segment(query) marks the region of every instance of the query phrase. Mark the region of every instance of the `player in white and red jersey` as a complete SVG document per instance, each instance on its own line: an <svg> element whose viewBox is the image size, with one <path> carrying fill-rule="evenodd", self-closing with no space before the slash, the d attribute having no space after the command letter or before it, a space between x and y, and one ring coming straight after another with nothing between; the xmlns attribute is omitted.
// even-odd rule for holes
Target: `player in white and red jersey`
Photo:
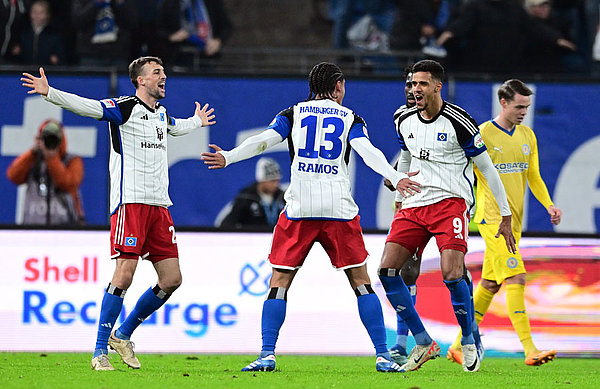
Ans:
<svg viewBox="0 0 600 389"><path fill-rule="evenodd" d="M365 248L358 216L358 208L351 195L348 165L351 148L355 150L372 169L390 180L399 191L415 193L419 185L407 177L413 174L398 173L387 162L384 155L370 143L364 120L349 109L341 105L345 94L345 78L339 67L331 63L321 63L314 66L309 75L309 99L280 112L264 132L249 138L233 150L225 151L215 145L210 145L217 153L203 153L202 158L210 169L223 168L233 163L249 158L282 141L287 140L291 157L291 183L285 194L286 207L280 216L274 232L269 261L273 269L268 295L262 310L262 351L258 359L242 369L242 371L272 371L275 367L275 345L285 317L287 293L294 277L315 241L319 242L328 254L334 267L345 272L357 296L359 313L373 343L377 354L376 370L387 372L401 372L399 365L391 361L386 345L386 335L380 303L371 286L366 268L367 252Z"/></svg>
<svg viewBox="0 0 600 389"><path fill-rule="evenodd" d="M412 196L404 196L401 210L396 214L389 232L379 271L379 276L390 302L407 324L414 336L417 344L408 357L408 362L402 367L406 370L415 370L429 359L439 356L439 346L429 337L415 310L411 296L400 274L400 270L417 248L425 246L431 237L435 236L441 255L441 269L444 282L450 291L453 308L463 334L463 365L464 371L478 371L480 362L473 334L474 313L468 284L465 278L464 255L467 249L469 211L474 201L472 189L474 161L485 176L500 207L503 218L497 236L503 235L510 250L515 251L515 243L511 228L511 215L503 186L487 152L475 122L464 110L441 99L441 93L444 70L439 63L429 60L417 62L413 67L412 91L417 105L403 112L397 119L398 138L402 149L399 171L418 170L421 184L421 191Z"/></svg>
<svg viewBox="0 0 600 389"><path fill-rule="evenodd" d="M38 93L46 100L79 115L108 121L111 141L110 154L110 166L111 254L116 260L116 268L102 301L96 346L91 364L94 370L114 370L107 356L109 346L119 353L124 363L133 368L139 368L140 364L134 353L130 336L141 322L162 306L181 283L181 276L174 225L167 207L172 204L168 194L168 171L166 134L182 135L202 126L214 124L212 111L207 104L202 107L197 101L194 115L187 119L173 119L157 101L165 97L165 87L166 77L161 59L156 57L141 57L129 64L129 76L136 90L136 95L98 101L85 98L50 87L42 67L38 78L28 73L23 73L23 86L30 88L29 94ZM140 257L152 261L158 276L158 283L146 291L120 327L111 333L122 308L124 295L131 283Z"/></svg>

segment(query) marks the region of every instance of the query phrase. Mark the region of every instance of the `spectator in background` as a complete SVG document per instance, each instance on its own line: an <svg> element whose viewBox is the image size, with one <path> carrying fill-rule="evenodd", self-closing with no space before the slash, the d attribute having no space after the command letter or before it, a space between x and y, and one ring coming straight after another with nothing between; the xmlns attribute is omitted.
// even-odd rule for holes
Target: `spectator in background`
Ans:
<svg viewBox="0 0 600 389"><path fill-rule="evenodd" d="M77 31L77 48L80 64L88 66L117 66L126 67L130 61L131 50L132 32L137 25L138 17L135 6L135 0L73 0L72 7L72 22Z"/></svg>
<svg viewBox="0 0 600 389"><path fill-rule="evenodd" d="M446 47L451 55L453 67L457 67L461 70L496 73L523 71L525 67L522 60L528 36L529 17L521 5L512 0L479 0L464 3L456 20L451 21L446 31L441 34L438 40L438 45L443 46L451 39L456 39L455 44Z"/></svg>
<svg viewBox="0 0 600 389"><path fill-rule="evenodd" d="M51 23L54 29L62 35L62 39L64 50L66 55L65 59L65 63L69 65L74 65L78 63L78 59L76 49L77 38L76 29L71 22L72 4L73 0L47 0L50 5L50 10L52 17Z"/></svg>
<svg viewBox="0 0 600 389"><path fill-rule="evenodd" d="M15 159L8 167L6 173L8 179L17 185L26 184L27 188L24 201L23 224L28 225L79 225L84 223L84 215L79 188L83 179L84 171L83 161L81 157L66 152L66 141L64 129L61 123L50 118L41 124L33 147Z"/></svg>
<svg viewBox="0 0 600 389"><path fill-rule="evenodd" d="M560 72L564 70L574 71L583 70L585 66L583 57L577 53L577 46L567 38L568 31L561 31L559 25L552 16L552 3L548 0L525 0L525 7L531 18L531 37L526 47L525 53L529 61L528 69L535 72Z"/></svg>
<svg viewBox="0 0 600 389"><path fill-rule="evenodd" d="M24 0L0 0L0 63L9 62L12 60L13 50L17 44L21 25L24 21L26 16L26 5Z"/></svg>
<svg viewBox="0 0 600 389"><path fill-rule="evenodd" d="M364 39L372 46L377 46L377 50L389 49L389 44L388 37L391 30L397 6L393 0L329 0L329 11L330 17L333 22L332 40L333 48L338 49L346 49L351 46L348 39L348 31L366 18L370 19L368 28L373 36L365 36ZM385 41L378 45L372 39L383 40Z"/></svg>
<svg viewBox="0 0 600 389"><path fill-rule="evenodd" d="M400 0L390 39L391 48L397 50L423 50L424 54L436 57L446 57L446 50L442 47L438 46L436 41L442 31L444 31L450 19L452 12L451 4L449 0L428 0L420 2L419 6L415 8L413 0Z"/></svg>
<svg viewBox="0 0 600 389"><path fill-rule="evenodd" d="M600 70L600 22L598 19L598 15L600 12L600 1L596 1L595 6L596 17L594 22L595 26L595 37L592 49L593 71L597 69Z"/></svg>
<svg viewBox="0 0 600 389"><path fill-rule="evenodd" d="M135 0L136 7L139 18L139 22L132 35L132 57L136 58L142 56L155 55L160 52L160 43L158 39L157 27L158 9L158 4L161 0Z"/></svg>
<svg viewBox="0 0 600 389"><path fill-rule="evenodd" d="M65 63L65 56L64 47L61 34L50 24L51 16L50 5L47 0L35 0L31 6L30 11L30 17L31 23L23 29L20 38L20 44L16 46L14 51L19 57L21 63L39 65L59 65Z"/></svg>
<svg viewBox="0 0 600 389"><path fill-rule="evenodd" d="M284 193L280 188L281 172L279 164L274 160L270 158L263 157L257 161L255 174L256 182L241 190L234 200L231 210L223 220L219 227L232 228L257 227L267 227L272 228L276 225L279 215L285 206Z"/></svg>
<svg viewBox="0 0 600 389"><path fill-rule="evenodd" d="M189 66L193 65L194 51L199 52L201 56L210 57L218 55L231 33L231 24L223 2L219 0L163 0L158 7L158 22L159 36L165 46L163 55L166 63L176 63L183 66ZM191 48L194 50L186 52L184 48Z"/></svg>

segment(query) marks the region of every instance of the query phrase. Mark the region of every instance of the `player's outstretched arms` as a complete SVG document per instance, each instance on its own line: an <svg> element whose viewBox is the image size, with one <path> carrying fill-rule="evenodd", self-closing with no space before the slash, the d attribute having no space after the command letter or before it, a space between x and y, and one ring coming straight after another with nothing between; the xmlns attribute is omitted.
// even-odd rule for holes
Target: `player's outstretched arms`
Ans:
<svg viewBox="0 0 600 389"><path fill-rule="evenodd" d="M202 125L203 127L211 125L213 125L217 122L213 119L215 119L215 115L213 114L214 110L214 108L209 109L209 105L208 103L201 107L200 103L196 101L195 104L196 104L195 115L199 117L202 121Z"/></svg>
<svg viewBox="0 0 600 389"><path fill-rule="evenodd" d="M262 153L267 149L283 141L282 136L276 131L272 129L268 129L258 134L251 136L243 141L240 145L229 151L222 150L219 146L213 145L209 145L216 153L202 153L201 158L207 166L208 164L210 169L218 169L240 161L245 160ZM220 154L221 157L213 155L214 154Z"/></svg>
<svg viewBox="0 0 600 389"><path fill-rule="evenodd" d="M511 221L512 216L510 214L506 216L502 216L502 220L499 226L498 233L494 236L498 239L501 234L504 238L508 249L513 254L517 252L516 245L516 241L514 236L512 232Z"/></svg>
<svg viewBox="0 0 600 389"><path fill-rule="evenodd" d="M548 212L551 218L551 222L553 225L557 225L560 223L562 216L562 211L559 209L551 205L547 209Z"/></svg>
<svg viewBox="0 0 600 389"><path fill-rule="evenodd" d="M36 77L29 73L22 73L23 77L20 79L22 82L22 86L31 89L26 93L31 94L37 93L43 96L47 96L49 91L49 84L44 71L43 67L39 67L40 77Z"/></svg>
<svg viewBox="0 0 600 389"><path fill-rule="evenodd" d="M213 152L205 152L201 154L201 158L204 162L204 164L208 166L209 169L220 169L226 167L226 162L225 157L218 151L222 151L222 148L214 144L209 144L209 147L215 151Z"/></svg>

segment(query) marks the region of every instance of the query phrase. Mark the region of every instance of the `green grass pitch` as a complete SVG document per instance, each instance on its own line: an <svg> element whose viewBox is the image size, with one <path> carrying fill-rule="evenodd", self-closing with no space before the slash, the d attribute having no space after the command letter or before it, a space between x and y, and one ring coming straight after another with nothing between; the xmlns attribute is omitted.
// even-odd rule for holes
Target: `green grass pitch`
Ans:
<svg viewBox="0 0 600 389"><path fill-rule="evenodd" d="M480 372L472 374L463 372L461 367L442 358L427 362L420 370L408 373L376 373L374 357L311 356L278 355L276 372L242 373L239 369L257 357L248 355L139 354L142 369L133 370L122 364L118 355L110 353L116 371L98 372L90 370L90 354L76 353L18 353L2 352L0 356L0 388L108 388L112 389L189 388L384 388L539 388L567 387L572 388L600 388L600 359L573 359L559 358L549 364L538 367L526 366L520 358L488 358L484 360Z"/></svg>

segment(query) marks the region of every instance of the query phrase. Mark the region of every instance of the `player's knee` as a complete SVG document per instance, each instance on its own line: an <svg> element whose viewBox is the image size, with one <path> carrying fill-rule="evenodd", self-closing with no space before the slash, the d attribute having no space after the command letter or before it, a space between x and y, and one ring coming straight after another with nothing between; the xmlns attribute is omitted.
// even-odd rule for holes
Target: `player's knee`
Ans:
<svg viewBox="0 0 600 389"><path fill-rule="evenodd" d="M481 279L480 284L483 288L494 294L496 294L499 290L501 286L501 284L499 284L493 281L485 279Z"/></svg>
<svg viewBox="0 0 600 389"><path fill-rule="evenodd" d="M505 283L508 284L518 284L525 285L526 281L526 274L524 273L522 273L505 279Z"/></svg>
<svg viewBox="0 0 600 389"><path fill-rule="evenodd" d="M448 281L449 282L458 279L462 277L464 272L462 267L458 268L459 267L456 267L448 269L443 269L442 273L443 279L444 281Z"/></svg>
<svg viewBox="0 0 600 389"><path fill-rule="evenodd" d="M415 264L413 264L409 262L407 262L407 264L403 267L401 271L401 275L404 281L407 285L412 285L416 284L416 282L420 274L420 267Z"/></svg>
<svg viewBox="0 0 600 389"><path fill-rule="evenodd" d="M112 280L111 279L111 284L123 290L127 290L130 286L132 282L133 278L133 274L127 273L121 273L117 274L114 274Z"/></svg>
<svg viewBox="0 0 600 389"><path fill-rule="evenodd" d="M176 276L172 276L159 281L160 287L160 288L166 292L167 293L171 294L180 286L182 282L182 278L180 274Z"/></svg>

